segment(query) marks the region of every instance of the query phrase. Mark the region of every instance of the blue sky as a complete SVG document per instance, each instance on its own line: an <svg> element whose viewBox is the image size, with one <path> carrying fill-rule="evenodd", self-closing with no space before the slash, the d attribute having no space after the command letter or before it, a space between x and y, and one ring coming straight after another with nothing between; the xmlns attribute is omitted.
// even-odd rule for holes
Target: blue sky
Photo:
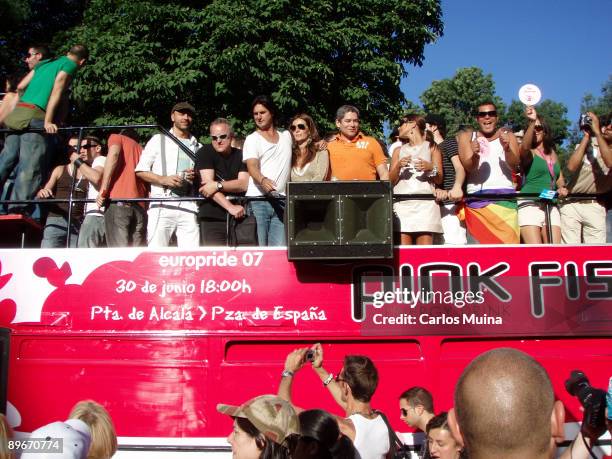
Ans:
<svg viewBox="0 0 612 459"><path fill-rule="evenodd" d="M525 83L534 83L540 87L544 99L548 98L567 105L569 119L574 123L578 117L581 99L586 92L601 95L601 87L612 72L612 0L518 0L505 2L477 0L442 0L444 35L435 43L427 46L424 52L425 59L422 67L407 67L408 77L403 79L401 87L408 99L421 105L419 97L433 81L452 77L458 68L476 66L491 74L496 84L496 92L507 103L517 98L518 89Z"/></svg>

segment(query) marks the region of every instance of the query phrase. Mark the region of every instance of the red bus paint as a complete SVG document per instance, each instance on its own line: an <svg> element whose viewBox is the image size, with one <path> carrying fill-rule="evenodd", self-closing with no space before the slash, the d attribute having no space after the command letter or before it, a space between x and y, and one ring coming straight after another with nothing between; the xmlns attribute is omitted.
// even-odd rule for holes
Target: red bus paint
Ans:
<svg viewBox="0 0 612 459"><path fill-rule="evenodd" d="M455 382L465 365L475 356L493 347L508 346L523 350L542 362L551 376L557 397L567 406L568 422L582 419L578 401L566 393L563 383L571 370L582 369L595 387L606 388L612 369L612 251L610 246L472 246L464 247L398 248L393 260L340 263L288 262L284 249L204 249L188 252L169 250L156 252L144 249L40 250L0 250L0 326L11 329L8 394L15 430L30 431L46 423L66 417L71 407L80 399L94 399L109 409L121 437L223 437L229 432L231 420L215 411L216 403L239 403L256 395L276 391L286 354L294 348L323 342L326 367L330 372L339 372L344 354L367 354L379 368L380 383L372 405L386 412L397 432L408 431L399 419L397 396L409 386L422 385L433 391L437 411L450 409ZM313 371L305 367L296 377L294 386L295 404L305 407L320 407L341 414ZM413 296L428 289L449 292L426 304Z"/></svg>

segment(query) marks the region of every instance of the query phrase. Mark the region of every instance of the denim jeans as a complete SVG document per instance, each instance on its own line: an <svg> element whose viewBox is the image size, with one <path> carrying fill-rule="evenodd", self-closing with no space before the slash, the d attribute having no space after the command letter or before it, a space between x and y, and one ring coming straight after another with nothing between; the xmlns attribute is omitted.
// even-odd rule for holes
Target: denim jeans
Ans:
<svg viewBox="0 0 612 459"><path fill-rule="evenodd" d="M142 246L146 244L146 214L143 208L134 203L113 202L108 206L104 216L105 224L106 240L108 247Z"/></svg>
<svg viewBox="0 0 612 459"><path fill-rule="evenodd" d="M106 243L105 238L105 220L103 215L97 215L94 214L90 215L86 215L80 228L78 242L78 248L88 248L105 247Z"/></svg>
<svg viewBox="0 0 612 459"><path fill-rule="evenodd" d="M47 157L48 144L44 134L24 131L12 133L6 137L5 144L0 157L0 186L4 185L12 171L16 169L15 180L11 196L11 200L32 200L42 185L42 178L48 162ZM9 205L9 211L21 213L26 206L28 215L32 213L32 207L24 204ZM32 119L30 123L30 128L44 128L44 120Z"/></svg>
<svg viewBox="0 0 612 459"><path fill-rule="evenodd" d="M285 201L274 201L253 201L249 203L249 213L255 216L257 223L257 234L259 246L286 246L286 240L284 219Z"/></svg>
<svg viewBox="0 0 612 459"><path fill-rule="evenodd" d="M43 233L43 238L41 244L41 248L65 248L67 240L67 221L64 217L52 215L47 217ZM74 222L71 223L70 247L77 247L78 234L79 232L78 227L74 225Z"/></svg>

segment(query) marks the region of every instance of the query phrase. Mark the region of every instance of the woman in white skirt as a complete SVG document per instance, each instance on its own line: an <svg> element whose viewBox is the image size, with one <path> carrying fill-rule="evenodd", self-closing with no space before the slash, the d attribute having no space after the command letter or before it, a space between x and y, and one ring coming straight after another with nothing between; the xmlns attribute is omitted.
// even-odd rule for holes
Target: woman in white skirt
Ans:
<svg viewBox="0 0 612 459"><path fill-rule="evenodd" d="M443 233L439 204L434 199L434 184L442 184L442 161L441 152L431 138L426 138L425 128L426 124L424 117L417 115L408 115L402 118L399 130L399 137L404 144L393 151L389 176L394 188L394 194L426 194L431 195L433 199L405 200L394 203L394 211L399 220L401 237L400 241L401 245L429 245L433 243L433 233Z"/></svg>

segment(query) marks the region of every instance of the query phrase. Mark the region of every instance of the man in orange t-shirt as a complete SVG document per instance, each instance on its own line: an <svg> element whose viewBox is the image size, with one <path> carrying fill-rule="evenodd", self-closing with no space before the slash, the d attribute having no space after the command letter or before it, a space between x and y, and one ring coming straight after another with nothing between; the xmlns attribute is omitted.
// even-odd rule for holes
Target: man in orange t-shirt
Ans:
<svg viewBox="0 0 612 459"><path fill-rule="evenodd" d="M144 148L137 142L138 138L136 132L130 129L125 129L119 134L112 134L108 140L108 152L97 202L100 207L108 205L104 214L107 245L111 247L140 246L146 244L146 217L145 206L144 202L126 201L117 201L117 199L142 198L147 198L147 185L135 175L135 169ZM113 200L110 204L106 203L109 197Z"/></svg>
<svg viewBox="0 0 612 459"><path fill-rule="evenodd" d="M343 105L336 112L336 125L339 131L334 140L329 143L327 148L329 152L332 180L376 180L377 176L381 180L388 180L388 170L387 159L379 143L375 138L364 135L359 129L359 111L356 107L349 105Z"/></svg>

